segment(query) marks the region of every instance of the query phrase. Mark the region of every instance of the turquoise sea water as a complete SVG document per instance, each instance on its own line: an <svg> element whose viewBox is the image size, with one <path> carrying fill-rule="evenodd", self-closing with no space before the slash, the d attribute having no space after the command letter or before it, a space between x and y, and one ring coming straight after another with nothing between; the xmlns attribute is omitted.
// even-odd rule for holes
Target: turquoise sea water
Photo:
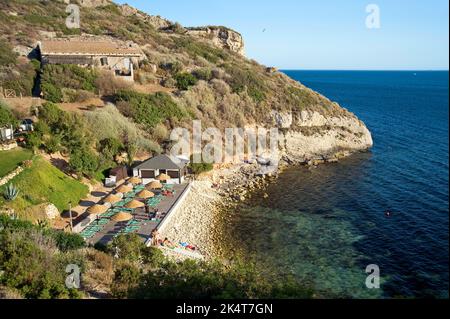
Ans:
<svg viewBox="0 0 450 319"><path fill-rule="evenodd" d="M449 216L448 193L448 149L448 72L400 72L284 71L290 76L344 106L364 121L373 134L374 148L368 153L357 154L337 164L324 165L316 169L301 167L288 169L268 189L255 194L249 201L241 206L228 227L249 253L255 254L261 262L269 263L278 271L291 273L302 280L311 284L325 296L362 298L425 297L448 298ZM381 290L368 290L365 285L365 267L370 264L378 264L382 278ZM394 215L388 219L384 213L388 208ZM268 192L269 198L265 199L262 192Z"/></svg>

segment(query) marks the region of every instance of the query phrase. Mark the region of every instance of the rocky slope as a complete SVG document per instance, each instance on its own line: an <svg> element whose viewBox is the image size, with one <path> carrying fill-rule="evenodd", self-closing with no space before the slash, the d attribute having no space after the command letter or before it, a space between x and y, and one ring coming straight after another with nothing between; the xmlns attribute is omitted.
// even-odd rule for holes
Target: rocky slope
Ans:
<svg viewBox="0 0 450 319"><path fill-rule="evenodd" d="M65 37L85 35L105 36L136 43L146 55L146 62L136 71L136 80L143 87L165 86L178 106L188 117L176 120L169 118L161 123L168 130L178 126L191 127L192 118L201 120L204 127L212 126L217 128L259 126L270 127L277 125L282 133L280 145L284 160L289 163L319 162L347 155L352 152L366 150L373 145L371 134L364 124L353 114L319 94L279 72L261 65L244 56L244 41L239 33L224 27L185 28L158 16L153 16L126 5L119 6L108 0L89 0L77 1L81 6L81 30L70 30L65 27L65 0L31 1L8 0L0 2L0 45L4 41L23 54L45 36ZM174 83L178 73L190 73L196 75L200 81L186 90L179 90ZM11 74L20 74L20 68L12 71L10 66L0 77L0 82ZM156 128L136 124L141 129L154 134Z"/></svg>
<svg viewBox="0 0 450 319"><path fill-rule="evenodd" d="M199 37L209 39L215 46L232 51L244 56L245 55L244 46L244 41L242 35L235 31L225 27L207 26L209 27L191 28L187 28L187 34L195 37Z"/></svg>
<svg viewBox="0 0 450 319"><path fill-rule="evenodd" d="M303 111L297 119L297 126L301 129L295 130L289 130L282 134L280 145L284 160L289 163L293 163L320 164L321 162L334 161L346 156L355 151L367 150L373 146L373 142L371 134L363 122L362 122L354 116L349 115L344 117L326 117L316 112Z"/></svg>

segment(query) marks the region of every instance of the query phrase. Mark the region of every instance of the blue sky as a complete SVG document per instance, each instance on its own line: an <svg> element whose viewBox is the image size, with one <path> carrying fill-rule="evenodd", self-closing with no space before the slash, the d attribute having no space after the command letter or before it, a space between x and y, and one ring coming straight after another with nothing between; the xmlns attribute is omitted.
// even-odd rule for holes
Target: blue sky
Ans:
<svg viewBox="0 0 450 319"><path fill-rule="evenodd" d="M448 16L449 8L448 0L257 0L114 0L118 3L127 3L152 15L159 15L185 26L224 25L239 31L244 37L247 56L267 65L285 69L304 69L385 70L389 69L402 70L443 69L448 70L449 52ZM366 6L372 3L377 4L380 9L380 29L370 29L366 28Z"/></svg>

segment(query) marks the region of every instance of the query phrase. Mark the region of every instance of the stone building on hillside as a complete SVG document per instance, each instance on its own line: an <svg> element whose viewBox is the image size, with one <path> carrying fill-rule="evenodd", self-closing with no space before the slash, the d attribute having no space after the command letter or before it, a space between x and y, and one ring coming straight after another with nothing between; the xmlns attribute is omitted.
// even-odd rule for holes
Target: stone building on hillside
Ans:
<svg viewBox="0 0 450 319"><path fill-rule="evenodd" d="M38 50L41 57L42 64L73 64L85 67L96 67L107 70L111 70L114 74L124 80L130 81L134 81L134 70L145 57L141 50L136 45L123 43L110 40L105 40L55 39L38 41Z"/></svg>

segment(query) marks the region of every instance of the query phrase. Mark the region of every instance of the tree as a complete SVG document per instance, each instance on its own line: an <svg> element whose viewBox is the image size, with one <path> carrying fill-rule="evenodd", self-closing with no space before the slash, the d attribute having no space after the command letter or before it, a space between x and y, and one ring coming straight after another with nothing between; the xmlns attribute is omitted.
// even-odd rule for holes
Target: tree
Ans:
<svg viewBox="0 0 450 319"><path fill-rule="evenodd" d="M41 85L41 89L44 95L44 98L49 101L55 103L59 103L63 101L63 94L60 88L53 85L54 84L49 83L45 83Z"/></svg>
<svg viewBox="0 0 450 319"><path fill-rule="evenodd" d="M37 132L35 131L27 135L26 146L34 151L35 151L40 148L40 147L42 144L42 138L39 132Z"/></svg>
<svg viewBox="0 0 450 319"><path fill-rule="evenodd" d="M120 258L126 260L133 262L138 262L142 257L142 252L146 246L138 235L134 234L129 234L125 235L122 235L115 238L107 248L110 253L114 255L117 253Z"/></svg>
<svg viewBox="0 0 450 319"><path fill-rule="evenodd" d="M80 174L84 174L88 176L92 176L98 168L98 160L97 156L93 152L93 151L86 147L81 148L77 148L72 151L70 155L69 165L71 169Z"/></svg>
<svg viewBox="0 0 450 319"><path fill-rule="evenodd" d="M104 139L99 142L99 150L106 159L109 160L114 161L115 156L123 149L123 145L118 139L111 137L109 137Z"/></svg>
<svg viewBox="0 0 450 319"><path fill-rule="evenodd" d="M67 233L67 232L51 230L50 232L51 236L55 239L56 244L61 251L66 252L71 250L75 250L86 246L86 244L83 238L79 234L73 233Z"/></svg>
<svg viewBox="0 0 450 319"><path fill-rule="evenodd" d="M139 268L135 264L128 261L120 261L116 267L114 275L114 280L111 286L111 292L113 297L123 299L127 298L130 294L130 292L138 286L141 276L141 272Z"/></svg>
<svg viewBox="0 0 450 319"><path fill-rule="evenodd" d="M39 118L44 121L47 125L51 127L51 128L60 123L60 121L63 115L64 111L60 109L57 105L51 102L47 102L42 105L39 109Z"/></svg>
<svg viewBox="0 0 450 319"><path fill-rule="evenodd" d="M135 157L137 153L138 148L137 147L136 142L132 141L129 141L126 145L127 157L128 163L126 163L130 166L132 166Z"/></svg>
<svg viewBox="0 0 450 319"><path fill-rule="evenodd" d="M17 125L18 123L17 119L15 117L11 111L0 101L0 127L6 126L7 127L11 126L12 125L13 127Z"/></svg>

